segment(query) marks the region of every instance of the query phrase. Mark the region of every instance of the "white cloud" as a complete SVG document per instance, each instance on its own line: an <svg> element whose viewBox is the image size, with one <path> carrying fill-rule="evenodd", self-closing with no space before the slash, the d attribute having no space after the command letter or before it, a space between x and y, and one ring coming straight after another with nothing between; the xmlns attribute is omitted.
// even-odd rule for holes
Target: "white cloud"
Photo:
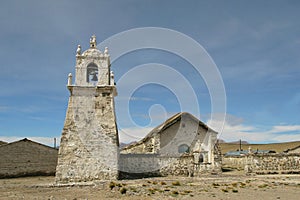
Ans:
<svg viewBox="0 0 300 200"><path fill-rule="evenodd" d="M120 142L125 143L129 143L133 141L138 141L145 137L154 127L143 127L137 128L139 127L134 127L132 128L128 128L120 129L119 132L119 138Z"/></svg>
<svg viewBox="0 0 300 200"><path fill-rule="evenodd" d="M238 124L229 122L231 121L225 121L223 132L219 133L219 137L227 141L235 141L241 139L247 141L251 143L277 142L300 141L300 125L282 125L274 126L266 130L260 129L254 126L248 125L243 124L242 122ZM214 121L208 120L207 124L212 128L221 126L223 122L220 120L216 120Z"/></svg>
<svg viewBox="0 0 300 200"><path fill-rule="evenodd" d="M300 125L282 125L278 126L274 126L270 132L275 133L284 132L299 131L300 133Z"/></svg>

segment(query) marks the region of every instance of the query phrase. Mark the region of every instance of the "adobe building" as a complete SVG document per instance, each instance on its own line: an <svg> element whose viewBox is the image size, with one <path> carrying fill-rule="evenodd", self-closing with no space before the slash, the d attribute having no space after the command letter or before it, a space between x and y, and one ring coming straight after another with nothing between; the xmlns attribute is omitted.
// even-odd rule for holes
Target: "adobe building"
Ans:
<svg viewBox="0 0 300 200"><path fill-rule="evenodd" d="M118 149L119 143L115 115L114 102L114 98L117 94L112 71L110 69L110 58L107 47L103 53L97 49L96 37L92 36L90 40L90 48L82 53L80 45L78 47L76 57L76 66L75 83L72 82L72 74L69 74L67 86L70 92L70 94L66 116L59 149L58 160L56 171L56 183L62 183L88 181L107 179L113 180L118 178Z"/></svg>
<svg viewBox="0 0 300 200"><path fill-rule="evenodd" d="M178 113L165 121L165 122L155 128L145 137L140 141L125 147L121 150L119 164L120 171L127 175L137 173L146 174L152 173L155 175L178 175L197 176L203 173L220 172L221 168L220 164L221 158L220 152L216 144L217 138L217 133L191 114L183 112L184 113Z"/></svg>
<svg viewBox="0 0 300 200"><path fill-rule="evenodd" d="M0 167L0 178L15 177L25 176L42 175L54 175L56 167L58 150L54 148L32 141L25 138L21 140L15 142L4 144L0 146L0 160L1 158Z"/></svg>

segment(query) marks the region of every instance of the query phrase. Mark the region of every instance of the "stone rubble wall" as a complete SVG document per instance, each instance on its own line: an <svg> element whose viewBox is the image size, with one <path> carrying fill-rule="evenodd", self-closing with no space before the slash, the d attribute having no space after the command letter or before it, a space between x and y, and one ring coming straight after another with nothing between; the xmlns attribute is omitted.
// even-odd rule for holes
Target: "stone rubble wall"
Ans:
<svg viewBox="0 0 300 200"><path fill-rule="evenodd" d="M251 155L239 156L227 156L223 157L222 162L222 168L229 168L241 170L245 170L246 173L267 174L283 174L296 173L300 173L300 154L260 154L262 155L256 154L249 154Z"/></svg>
<svg viewBox="0 0 300 200"><path fill-rule="evenodd" d="M160 154L120 154L119 161L119 170L122 174L124 172L127 174L143 174L147 177L149 174L154 175L165 176L169 175L180 176L196 176L200 175L204 173L211 173L214 169L214 165L208 163L204 163L197 166L194 162L194 155L183 155L180 157L161 156Z"/></svg>
<svg viewBox="0 0 300 200"><path fill-rule="evenodd" d="M32 141L21 141L15 143L1 146L0 151L0 160L1 158L0 167L0 178L13 177L27 176L36 175L54 175L56 167L58 150L53 148L31 142Z"/></svg>
<svg viewBox="0 0 300 200"><path fill-rule="evenodd" d="M129 148L122 149L121 152L121 153L128 154L142 154L140 153L147 154L154 154L158 153L160 146L160 142L159 137L157 134L150 138L149 138L145 141L144 142L133 145Z"/></svg>
<svg viewBox="0 0 300 200"><path fill-rule="evenodd" d="M118 179L118 135L115 121L114 104L112 95L114 87L110 87L76 87L70 88L72 95L70 96L69 103L64 126L62 134L59 152L56 176L56 182L61 183L87 181L109 179Z"/></svg>
<svg viewBox="0 0 300 200"><path fill-rule="evenodd" d="M289 154L295 154L293 153L298 154L296 153L300 154L300 147L293 149L288 151Z"/></svg>
<svg viewBox="0 0 300 200"><path fill-rule="evenodd" d="M160 172L162 176L172 175L177 176L193 176L194 174L194 157L191 155L186 155L188 156L174 157L161 157L161 167Z"/></svg>
<svg viewBox="0 0 300 200"><path fill-rule="evenodd" d="M245 167L247 163L247 157L245 156L224 156L222 159L222 167L227 168L237 169L240 170L244 170Z"/></svg>
<svg viewBox="0 0 300 200"><path fill-rule="evenodd" d="M245 170L247 173L266 174L288 174L295 173L299 174L300 172L300 154L269 154L267 155L251 155L247 156L247 165L245 166Z"/></svg>
<svg viewBox="0 0 300 200"><path fill-rule="evenodd" d="M135 173L139 174L140 173L144 173L153 172L159 170L160 166L159 154L120 154L119 159L119 171L125 172L128 173Z"/></svg>

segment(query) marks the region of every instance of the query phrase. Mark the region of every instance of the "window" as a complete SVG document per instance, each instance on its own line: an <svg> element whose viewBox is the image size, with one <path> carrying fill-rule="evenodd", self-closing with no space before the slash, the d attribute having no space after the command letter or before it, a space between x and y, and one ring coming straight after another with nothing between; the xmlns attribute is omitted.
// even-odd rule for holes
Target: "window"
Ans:
<svg viewBox="0 0 300 200"><path fill-rule="evenodd" d="M98 68L96 64L92 63L90 63L87 67L87 82L89 83L93 83L94 85L97 84L98 80Z"/></svg>
<svg viewBox="0 0 300 200"><path fill-rule="evenodd" d="M178 153L188 153L189 151L189 146L185 144L183 144L179 146L178 149Z"/></svg>

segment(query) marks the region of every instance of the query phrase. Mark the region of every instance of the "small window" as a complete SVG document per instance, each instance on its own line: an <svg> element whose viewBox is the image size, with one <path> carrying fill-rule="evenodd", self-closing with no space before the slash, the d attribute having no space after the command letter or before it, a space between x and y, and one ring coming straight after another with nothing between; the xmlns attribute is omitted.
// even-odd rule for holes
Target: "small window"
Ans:
<svg viewBox="0 0 300 200"><path fill-rule="evenodd" d="M178 149L178 153L188 153L189 151L189 146L185 144L183 144L179 146Z"/></svg>

